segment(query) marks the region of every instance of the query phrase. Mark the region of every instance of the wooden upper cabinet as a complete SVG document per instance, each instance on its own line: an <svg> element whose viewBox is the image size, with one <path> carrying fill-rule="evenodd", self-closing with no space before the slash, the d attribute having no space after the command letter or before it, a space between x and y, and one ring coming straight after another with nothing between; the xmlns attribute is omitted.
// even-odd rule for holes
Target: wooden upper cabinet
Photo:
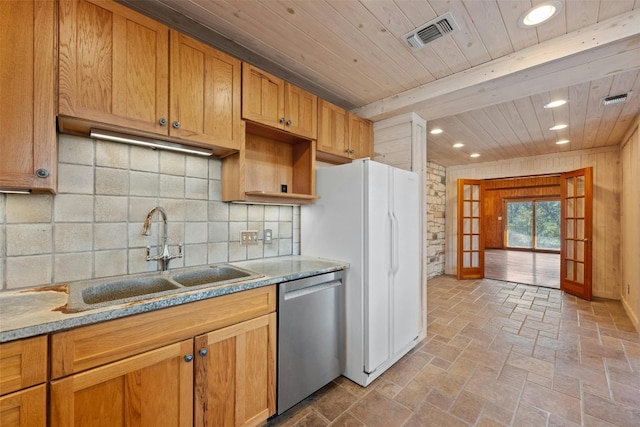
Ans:
<svg viewBox="0 0 640 427"><path fill-rule="evenodd" d="M353 113L349 113L349 156L353 159L368 157L373 158L373 125L371 121L359 117Z"/></svg>
<svg viewBox="0 0 640 427"><path fill-rule="evenodd" d="M179 142L192 142L196 145L217 148L213 154L228 154L230 150L238 150L244 133L241 120L241 62L236 59L112 1L86 0L61 0L59 16L60 27L59 52L59 113L62 131L86 133L92 126L127 132Z"/></svg>
<svg viewBox="0 0 640 427"><path fill-rule="evenodd" d="M285 81L285 118L284 129L294 134L312 139L317 139L317 96L310 93Z"/></svg>
<svg viewBox="0 0 640 427"><path fill-rule="evenodd" d="M317 96L310 93L277 77L247 63L242 63L242 118L310 139L317 139Z"/></svg>
<svg viewBox="0 0 640 427"><path fill-rule="evenodd" d="M55 1L0 1L0 62L2 69L0 84L2 94L0 101L0 190L7 189L55 192L57 180L56 132L55 115Z"/></svg>
<svg viewBox="0 0 640 427"><path fill-rule="evenodd" d="M284 81L249 64L243 62L242 67L242 118L276 128L282 129L283 127L285 105L284 94Z"/></svg>
<svg viewBox="0 0 640 427"><path fill-rule="evenodd" d="M241 120L241 62L205 44L190 38L176 31L171 31L171 87L170 91L171 107L171 115L170 132L172 136L201 142L210 145L215 145L233 149L239 149L244 129Z"/></svg>
<svg viewBox="0 0 640 427"><path fill-rule="evenodd" d="M59 115L160 134L168 134L168 125L160 120L170 121L168 113L169 67L169 28L152 19L143 16L123 6L110 1L76 0L59 0L59 41L58 45L59 65Z"/></svg>
<svg viewBox="0 0 640 427"><path fill-rule="evenodd" d="M320 99L318 103L318 134L317 151L339 156L348 157L349 151L349 116L347 111L327 101Z"/></svg>
<svg viewBox="0 0 640 427"><path fill-rule="evenodd" d="M344 163L354 159L369 157L373 158L373 126L371 121L362 118L335 105L323 100L319 100L318 119L318 134L317 157L320 160L333 163Z"/></svg>

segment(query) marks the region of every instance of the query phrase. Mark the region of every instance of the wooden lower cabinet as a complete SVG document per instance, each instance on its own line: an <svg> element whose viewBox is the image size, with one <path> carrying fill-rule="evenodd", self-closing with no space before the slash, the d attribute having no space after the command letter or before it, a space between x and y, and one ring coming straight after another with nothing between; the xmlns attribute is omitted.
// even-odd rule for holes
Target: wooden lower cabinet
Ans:
<svg viewBox="0 0 640 427"><path fill-rule="evenodd" d="M0 344L0 427L42 427L46 426L46 413L47 393L46 389L47 371L47 336L44 335Z"/></svg>
<svg viewBox="0 0 640 427"><path fill-rule="evenodd" d="M0 398L0 426L5 427L44 427L47 425L46 420L46 385L42 384L37 386L5 395Z"/></svg>
<svg viewBox="0 0 640 427"><path fill-rule="evenodd" d="M275 393L276 315L274 313L196 337L195 342L196 354L195 426L256 426L261 424L270 416L275 413Z"/></svg>
<svg viewBox="0 0 640 427"><path fill-rule="evenodd" d="M183 426L215 427L260 425L275 413L276 325L275 286L271 285L159 310L85 326L51 335L51 370L49 415L50 425L58 427Z"/></svg>
<svg viewBox="0 0 640 427"><path fill-rule="evenodd" d="M55 381L51 382L51 408L50 417L52 426L90 426L94 427L143 426L178 426L187 427L192 425L193 391L193 340L186 340L181 342L169 345Z"/></svg>

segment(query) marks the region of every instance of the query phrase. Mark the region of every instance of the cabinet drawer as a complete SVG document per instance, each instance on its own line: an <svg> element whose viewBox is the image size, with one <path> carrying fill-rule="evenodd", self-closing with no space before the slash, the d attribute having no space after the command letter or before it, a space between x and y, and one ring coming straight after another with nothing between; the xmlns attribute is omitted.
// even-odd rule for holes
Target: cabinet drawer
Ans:
<svg viewBox="0 0 640 427"><path fill-rule="evenodd" d="M200 334L237 323L275 311L276 303L275 285L272 285L160 310L81 327L52 335L51 348L51 378L58 378L130 356Z"/></svg>
<svg viewBox="0 0 640 427"><path fill-rule="evenodd" d="M3 427L46 427L46 386L43 384L0 397L0 425Z"/></svg>
<svg viewBox="0 0 640 427"><path fill-rule="evenodd" d="M0 344L0 396L9 393L40 383L44 383L47 379L47 336L42 336L9 342Z"/></svg>

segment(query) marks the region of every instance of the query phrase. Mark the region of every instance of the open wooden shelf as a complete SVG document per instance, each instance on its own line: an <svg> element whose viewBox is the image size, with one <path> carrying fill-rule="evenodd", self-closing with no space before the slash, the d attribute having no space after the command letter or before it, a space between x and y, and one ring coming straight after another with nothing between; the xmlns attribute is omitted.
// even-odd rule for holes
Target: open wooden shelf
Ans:
<svg viewBox="0 0 640 427"><path fill-rule="evenodd" d="M315 173L316 141L298 137L253 123L247 121L245 139L239 152L224 158L222 166L222 201L253 202L262 203L305 204L312 203L318 198L315 193ZM281 192L282 185L287 185L287 192Z"/></svg>

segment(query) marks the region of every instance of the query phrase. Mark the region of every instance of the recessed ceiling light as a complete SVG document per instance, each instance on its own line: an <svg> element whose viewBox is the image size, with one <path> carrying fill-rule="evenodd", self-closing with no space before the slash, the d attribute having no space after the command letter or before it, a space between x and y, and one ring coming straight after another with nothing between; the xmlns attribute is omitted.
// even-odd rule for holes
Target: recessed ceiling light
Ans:
<svg viewBox="0 0 640 427"><path fill-rule="evenodd" d="M462 143L457 143L453 144L454 149L455 148L459 148L464 146L464 144Z"/></svg>
<svg viewBox="0 0 640 427"><path fill-rule="evenodd" d="M566 139L562 139L564 140L559 140L554 144L558 145L561 145L569 143L570 141Z"/></svg>
<svg viewBox="0 0 640 427"><path fill-rule="evenodd" d="M565 124L559 124L554 126L550 128L548 129L552 131L568 128L567 127L569 126Z"/></svg>
<svg viewBox="0 0 640 427"><path fill-rule="evenodd" d="M543 105L544 108L555 108L564 105L569 101L566 100L556 100Z"/></svg>
<svg viewBox="0 0 640 427"><path fill-rule="evenodd" d="M476 153L472 153L470 156L470 157L475 158L476 158L480 156L480 154Z"/></svg>
<svg viewBox="0 0 640 427"><path fill-rule="evenodd" d="M439 134L443 133L443 130L439 128L435 128L430 131L431 134Z"/></svg>
<svg viewBox="0 0 640 427"><path fill-rule="evenodd" d="M560 1L552 0L540 4L534 7L523 14L518 21L518 25L522 28L528 28L536 26L545 22L558 14L562 7L562 3Z"/></svg>

